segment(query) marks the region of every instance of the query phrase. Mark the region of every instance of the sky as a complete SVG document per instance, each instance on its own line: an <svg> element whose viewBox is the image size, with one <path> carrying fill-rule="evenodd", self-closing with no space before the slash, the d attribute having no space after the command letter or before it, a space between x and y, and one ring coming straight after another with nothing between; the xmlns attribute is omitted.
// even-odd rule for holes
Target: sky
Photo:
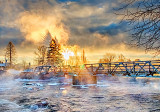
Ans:
<svg viewBox="0 0 160 112"><path fill-rule="evenodd" d="M22 60L23 59L32 60L36 49L36 46L44 44L44 41L48 41L46 37L48 31L52 37L56 37L59 43L68 46L72 46L77 45L80 53L84 48L88 60L95 62L102 58L105 53L109 53L122 54L126 57L135 60L133 59L149 60L153 59L153 54L145 52L143 48L138 48L132 47L127 44L130 41L129 32L125 32L131 27L125 21L121 21L121 18L117 15L114 14L114 8L119 6L121 0L0 0L0 60L4 60L4 50L7 45L9 41L12 41L16 48L18 58Z"/></svg>

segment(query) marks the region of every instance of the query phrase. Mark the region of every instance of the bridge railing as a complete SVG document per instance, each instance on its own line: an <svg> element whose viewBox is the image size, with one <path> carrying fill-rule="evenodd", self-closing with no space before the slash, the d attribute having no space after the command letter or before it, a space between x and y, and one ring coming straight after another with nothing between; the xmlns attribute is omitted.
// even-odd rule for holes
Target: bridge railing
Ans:
<svg viewBox="0 0 160 112"><path fill-rule="evenodd" d="M94 75L99 74L113 74L111 75L120 74L132 76L135 75L133 76L138 76L143 74L143 75L147 76L152 75L153 77L153 74L160 74L160 60L153 60L151 61L139 61L123 62L119 62L103 63L97 63L89 64L85 64L86 69Z"/></svg>

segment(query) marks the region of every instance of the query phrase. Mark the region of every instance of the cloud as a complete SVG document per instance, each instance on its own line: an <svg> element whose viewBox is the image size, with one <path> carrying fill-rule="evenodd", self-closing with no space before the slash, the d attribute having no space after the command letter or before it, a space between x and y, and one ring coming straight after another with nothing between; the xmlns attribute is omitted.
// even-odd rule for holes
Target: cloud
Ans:
<svg viewBox="0 0 160 112"><path fill-rule="evenodd" d="M54 39L55 36L59 41L60 43L64 43L68 40L69 32L62 22L61 23L61 18L56 17L56 15L40 14L37 15L36 13L28 12L24 12L20 17L18 21L20 25L20 29L21 31L24 35L27 40L35 42L42 42L49 31L51 35Z"/></svg>
<svg viewBox="0 0 160 112"><path fill-rule="evenodd" d="M62 19L63 17L60 10L59 10L61 6L55 3L56 4L50 4L47 2L40 1L42 2L40 3L38 2L30 4L30 6L28 6L30 10L28 11L26 11L20 14L18 19L17 22L19 25L20 30L24 35L26 39L27 40L35 42L33 43L42 42L49 31L51 35L53 39L54 38L56 37L60 43L66 43L69 37L69 31L65 25L63 24Z"/></svg>
<svg viewBox="0 0 160 112"><path fill-rule="evenodd" d="M14 45L19 45L24 41L23 38L19 39L18 40L15 36L14 38L1 38L0 44L0 48L3 48L4 49L10 41L13 42Z"/></svg>
<svg viewBox="0 0 160 112"><path fill-rule="evenodd" d="M0 27L0 48L6 46L10 40L11 41L16 45L19 45L20 44L25 40L18 29L7 27Z"/></svg>
<svg viewBox="0 0 160 112"><path fill-rule="evenodd" d="M100 15L105 12L106 8L107 10L107 5L102 7L92 6L88 5L90 6L86 5L88 6L84 5L78 4L75 2L68 2L68 3L64 5L65 10L67 10L65 13L68 17L73 18L84 18L94 16Z"/></svg>
<svg viewBox="0 0 160 112"><path fill-rule="evenodd" d="M24 8L22 4L21 4L22 2L18 0L6 0L8 1L4 0L1 0L0 3L0 11L1 9L0 14L0 26L7 27L16 27L16 23L15 22L19 13L24 11Z"/></svg>
<svg viewBox="0 0 160 112"><path fill-rule="evenodd" d="M0 26L3 27L9 27L17 29L21 32L26 39L26 40L36 42L41 42L44 37L48 32L49 31L54 39L55 35L57 39L62 43L62 42L65 43L68 39L69 35L69 31L62 21L63 16L62 16L60 11L61 7L61 5L58 5L55 1L43 0L44 1L38 0L24 0L20 1L16 0L10 0L8 1L2 0L0 4L0 11L1 9L0 16Z"/></svg>
<svg viewBox="0 0 160 112"><path fill-rule="evenodd" d="M88 31L84 31L91 27L94 27L110 23L110 18L106 16L110 14L108 12L106 15L107 9L108 11L109 4L103 0L99 2L95 0L91 2L92 1L84 1L86 0L78 1L61 1L61 3L57 3L56 1L52 0L23 0L20 2L16 1L18 0L14 0L10 2L11 3L3 1L4 6L8 8L4 9L3 8L2 16L8 9L12 12L8 12L7 16L5 17L10 18L12 18L13 13L14 15L13 17L14 21L8 19L8 23L12 23L12 25L4 24L3 25L8 27L13 25L14 28L18 28L26 39L27 41L41 42L41 41L47 33L49 31L53 37L57 37L61 44L62 43L66 43L69 37L72 38L69 40L73 40L75 39L80 35L77 35L78 31L81 35L87 35ZM10 10L15 10L16 14ZM97 4L101 4L101 6L97 6ZM1 22L1 26L2 24L7 22ZM80 38L83 40L89 40L85 39ZM13 7L8 7L11 6Z"/></svg>
<svg viewBox="0 0 160 112"><path fill-rule="evenodd" d="M122 43L123 41L123 36L128 36L125 34L123 34L123 30L121 29L126 29L125 26L126 26L125 23L119 25L119 19L116 18L114 14L110 12L112 9L112 7L110 6L114 5L114 2L105 1L97 3L94 1L92 1L96 3L90 3L91 1L87 0L89 1L84 1L68 2L68 0L64 6L63 11L62 11L65 17L64 23L69 27L70 31L70 37L68 41L68 44L74 45L75 44L79 45L79 46L84 48L88 47L92 49L93 48L98 48L111 46L113 44L118 44L115 42Z"/></svg>
<svg viewBox="0 0 160 112"><path fill-rule="evenodd" d="M77 45L88 50L96 53L102 49L103 49L103 52L110 51L114 50L118 48L118 51L122 51L128 49L128 46L123 43L124 41L128 40L128 33L124 32L127 28L126 23L119 24L119 17L113 14L113 7L117 6L118 0L7 0L0 0L0 41L3 46L8 44L8 41L13 41L18 48L22 55L25 49L27 53L33 52L33 49L36 48L34 44L38 42L42 42L42 41L49 31L53 38L56 37L60 43L71 45Z"/></svg>
<svg viewBox="0 0 160 112"><path fill-rule="evenodd" d="M112 36L119 35L117 34L122 33L126 31L127 31L127 25L124 21L122 24L117 24L113 23L107 26L103 26L93 27L89 28L89 31L92 33L97 32L104 35L106 34Z"/></svg>

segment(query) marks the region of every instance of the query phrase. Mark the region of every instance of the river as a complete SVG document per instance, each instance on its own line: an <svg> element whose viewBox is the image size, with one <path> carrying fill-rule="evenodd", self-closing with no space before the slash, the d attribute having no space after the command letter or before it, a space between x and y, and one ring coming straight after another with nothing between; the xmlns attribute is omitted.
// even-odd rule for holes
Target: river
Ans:
<svg viewBox="0 0 160 112"><path fill-rule="evenodd" d="M14 79L8 76L1 76L0 81L1 81L0 86L0 112L160 112L160 79L152 78L142 78L120 77L110 77L102 75L98 75L97 85L89 85L73 86L71 79L60 78L56 78L49 80L44 81L36 80L30 80Z"/></svg>

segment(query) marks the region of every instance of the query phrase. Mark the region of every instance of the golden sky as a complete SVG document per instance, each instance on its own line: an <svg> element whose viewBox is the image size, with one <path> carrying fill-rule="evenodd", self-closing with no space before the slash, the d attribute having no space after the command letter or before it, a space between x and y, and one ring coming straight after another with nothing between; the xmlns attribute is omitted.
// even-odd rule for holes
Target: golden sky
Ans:
<svg viewBox="0 0 160 112"><path fill-rule="evenodd" d="M118 0L81 0L20 0L1 0L0 3L0 52L0 60L4 60L4 50L10 40L15 46L17 51L17 55L20 60L25 59L32 62L34 55L34 51L36 50L36 46L49 43L49 38L47 38L48 32L50 33L53 38L56 37L59 43L67 46L71 46L78 45L80 54L84 48L87 58L90 62L95 62L102 58L105 53L123 54L124 56L133 60L137 58L143 60L149 60L153 59L153 54L149 53L146 54L143 48L133 48L126 44L130 40L128 32L125 32L129 27L124 20L121 24L120 22L120 17L119 17L113 13L113 8L117 6L119 2Z"/></svg>

